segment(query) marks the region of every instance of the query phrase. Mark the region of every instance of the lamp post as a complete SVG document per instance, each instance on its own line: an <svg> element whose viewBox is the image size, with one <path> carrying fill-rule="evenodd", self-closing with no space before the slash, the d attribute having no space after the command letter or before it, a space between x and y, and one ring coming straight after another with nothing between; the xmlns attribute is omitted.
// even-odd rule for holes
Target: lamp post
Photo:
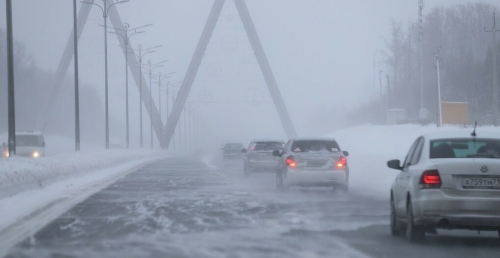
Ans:
<svg viewBox="0 0 500 258"><path fill-rule="evenodd" d="M161 109L162 111L161 104L161 94L162 82L166 79L171 78L171 75L175 74L176 72L169 73L169 74L162 75L160 71L157 76L158 77L154 77L155 80L157 80L159 91L158 90L159 96L158 95L159 101L159 108L160 122L161 120ZM168 80L167 82L167 86L166 91L168 88ZM167 104L168 102L168 94L167 96Z"/></svg>
<svg viewBox="0 0 500 258"><path fill-rule="evenodd" d="M152 78L154 69L162 67L161 63L162 64L168 61L169 60L166 60L159 62L155 64L152 64L151 60L148 60L148 64L147 66L143 66L148 72L149 77L150 81L150 125L151 145L152 150L153 148L153 133L152 110L152 101L153 103L152 94Z"/></svg>
<svg viewBox="0 0 500 258"><path fill-rule="evenodd" d="M74 55L74 68L75 76L74 80L75 88L75 151L80 151L80 133L79 102L79 76L78 71L79 73L78 64L78 47L77 24L77 13L76 0L73 0L73 25Z"/></svg>
<svg viewBox="0 0 500 258"><path fill-rule="evenodd" d="M177 82L172 84L172 86L167 80L166 91L166 97L167 103L166 101L167 111L167 120L168 122L169 110L169 97L170 87L174 87L178 84L182 83L182 81Z"/></svg>
<svg viewBox="0 0 500 258"><path fill-rule="evenodd" d="M86 4L91 4L97 6L101 9L103 15L104 21L104 29L105 51L105 125L106 129L105 135L106 145L106 149L109 149L109 123L108 102L108 73L107 50L107 18L109 13L109 9L113 6L117 4L126 3L124 2L129 2L129 0L125 0L117 1L108 6L107 5L108 0L102 0L103 4L103 6L97 4L92 0L92 2L82 1L80 2Z"/></svg>
<svg viewBox="0 0 500 258"><path fill-rule="evenodd" d="M132 49L130 50L139 52L138 54L134 52L131 52L135 55L136 55L139 61L139 71L141 75L142 73L142 62L145 55L157 52L154 49L161 47L161 45L156 46L144 49L143 50L142 45L138 45L138 49ZM140 109L140 148L144 147L143 146L143 127L142 129L143 124L142 115L142 75L140 78L140 85L139 92L140 96L139 101Z"/></svg>
<svg viewBox="0 0 500 258"><path fill-rule="evenodd" d="M8 78L8 153L9 157L15 156L16 154L15 128L15 105L14 90L15 86L14 79L14 52L13 37L12 14L12 0L6 0L7 36L7 46Z"/></svg>
<svg viewBox="0 0 500 258"><path fill-rule="evenodd" d="M139 29L151 26L153 24L149 24L135 28L131 29L129 29L129 25L130 24L126 23L122 26L126 29L121 29L115 28L114 27L115 31L120 31L125 34L124 35L114 32L108 32L114 34L115 34L119 36L124 40L125 46L125 56L126 86L126 147L128 150L129 146L129 101L128 78L128 48L129 42L131 37L137 34L145 33L145 31L138 31ZM131 32L129 31L133 31L133 33L129 35L128 32Z"/></svg>

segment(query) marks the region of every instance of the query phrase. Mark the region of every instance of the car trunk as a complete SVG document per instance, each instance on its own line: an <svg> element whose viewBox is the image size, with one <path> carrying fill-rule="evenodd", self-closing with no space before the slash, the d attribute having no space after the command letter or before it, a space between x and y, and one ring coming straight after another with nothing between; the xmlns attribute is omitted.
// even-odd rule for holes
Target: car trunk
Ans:
<svg viewBox="0 0 500 258"><path fill-rule="evenodd" d="M294 158L297 164L297 168L307 170L331 170L336 166L334 166L339 159L341 155L340 154L324 153L313 153L315 154L307 153L294 153Z"/></svg>
<svg viewBox="0 0 500 258"><path fill-rule="evenodd" d="M253 151L248 154L249 156L252 160L261 161L273 161L277 160L277 157L273 156L272 151Z"/></svg>
<svg viewBox="0 0 500 258"><path fill-rule="evenodd" d="M443 193L451 197L489 197L496 198L500 197L500 159L474 158L462 158L458 159L436 159L430 160L436 165L440 175L442 183L441 189Z"/></svg>

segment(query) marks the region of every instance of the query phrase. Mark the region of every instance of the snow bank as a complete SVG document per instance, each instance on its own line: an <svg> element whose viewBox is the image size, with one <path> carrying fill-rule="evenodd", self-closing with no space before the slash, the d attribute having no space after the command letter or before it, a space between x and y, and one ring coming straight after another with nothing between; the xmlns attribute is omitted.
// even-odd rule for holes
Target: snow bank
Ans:
<svg viewBox="0 0 500 258"><path fill-rule="evenodd" d="M54 156L36 159L20 157L4 158L0 158L0 198L14 195L24 191L40 189L48 185L71 176L77 176L97 170L119 165L127 162L155 158L166 157L166 152L150 150L102 150L90 152L59 154Z"/></svg>
<svg viewBox="0 0 500 258"><path fill-rule="evenodd" d="M403 160L412 144L416 139L420 135L427 132L439 130L467 130L472 131L471 128L464 129L463 127L451 127L447 126L438 128L434 125L425 126L415 125L401 125L371 126L372 125L347 128L325 136L332 137L336 139L343 150L348 150L350 155L348 159L350 170L350 187L354 193L373 196L379 198L389 199L390 187L399 171L387 168L387 161L393 159L398 159Z"/></svg>

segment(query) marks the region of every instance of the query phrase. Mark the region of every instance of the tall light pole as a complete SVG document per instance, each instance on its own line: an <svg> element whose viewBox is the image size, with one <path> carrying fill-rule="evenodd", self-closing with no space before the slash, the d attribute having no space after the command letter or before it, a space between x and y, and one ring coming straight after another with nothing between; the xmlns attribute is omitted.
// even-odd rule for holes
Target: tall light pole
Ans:
<svg viewBox="0 0 500 258"><path fill-rule="evenodd" d="M424 109L424 71L424 45L423 34L424 36L423 29L423 16L424 0L419 0L419 39L420 57L419 55L420 61L420 103L419 120L422 122L428 120L428 113L429 113L428 109Z"/></svg>
<svg viewBox="0 0 500 258"><path fill-rule="evenodd" d="M493 17L493 26L491 30L484 29L486 33L487 32L492 32L493 42L492 48L493 54L493 60L492 58L493 66L493 104L494 118L493 125L497 127L498 121L498 94L497 73L497 50L498 50L496 42L496 32L500 31L500 29L496 29L496 15L494 12Z"/></svg>
<svg viewBox="0 0 500 258"><path fill-rule="evenodd" d="M151 149L153 149L153 131L152 112L152 106L153 101L152 96L152 78L154 69L162 67L161 63L162 64L168 61L169 60L165 60L154 64L152 64L151 60L148 60L148 65L142 67L144 68L148 71L150 82L150 114L151 112L150 119L150 125L151 145Z"/></svg>
<svg viewBox="0 0 500 258"><path fill-rule="evenodd" d="M435 55L436 59L437 79L437 106L438 104L437 111L437 127L440 127L442 124L442 119L441 94L440 75L440 48L438 48Z"/></svg>
<svg viewBox="0 0 500 258"><path fill-rule="evenodd" d="M7 40L7 48L8 78L8 147L9 157L15 156L16 154L15 128L15 118L14 85L15 87L14 78L14 57L13 38L12 15L12 0L6 0Z"/></svg>
<svg viewBox="0 0 500 258"><path fill-rule="evenodd" d="M126 86L126 147L128 150L129 146L129 101L128 78L128 48L129 42L131 37L138 34L145 33L145 31L138 31L139 29L147 27L152 25L153 24L149 24L135 28L131 29L129 29L129 25L130 24L126 23L123 25L124 29L113 28L117 31L121 31L124 35L115 32L111 32L109 33L115 34L119 36L124 40L125 46L125 56ZM130 31L134 32L129 35L128 32L131 32Z"/></svg>
<svg viewBox="0 0 500 258"><path fill-rule="evenodd" d="M158 77L154 77L155 80L157 80L159 90L158 92L159 106L159 110L160 122L161 120L161 109L162 111L161 104L161 94L162 82L166 79L171 78L171 74L172 75L176 73L174 72L168 74L162 75L162 74L160 71L157 76ZM167 85L168 85L168 81L167 80ZM168 86L167 87L168 90ZM168 99L167 100L168 102Z"/></svg>
<svg viewBox="0 0 500 258"><path fill-rule="evenodd" d="M107 50L107 18L109 13L109 9L113 6L117 4L125 3L130 1L128 0L123 0L117 1L108 6L107 5L108 0L102 0L103 6L97 4L92 0L92 2L82 1L80 2L87 4L91 4L97 6L101 9L103 15L104 21L104 29L105 51L105 125L106 129L105 130L106 149L109 149L109 124L108 91L108 71Z"/></svg>
<svg viewBox="0 0 500 258"><path fill-rule="evenodd" d="M142 74L142 70L143 64L142 64L144 56L151 53L155 53L156 51L152 49L155 49L161 47L161 45L156 46L144 49L143 50L142 45L139 45L137 50L133 49L130 50L138 52L138 54L134 52L133 52L137 57L139 61L139 69L141 76ZM142 104L142 75L140 78L140 83L139 92L140 96L139 100L140 110L140 139L140 148L143 148L143 133Z"/></svg>
<svg viewBox="0 0 500 258"><path fill-rule="evenodd" d="M79 73L78 66L78 47L77 24L77 13L76 0L73 0L73 33L74 39L73 37L74 43L74 63L75 83L74 81L75 87L75 151L80 151L80 129L79 108L79 80L78 75L79 77L78 71Z"/></svg>
<svg viewBox="0 0 500 258"><path fill-rule="evenodd" d="M169 83L171 82L167 81L166 90L166 98L167 100L166 104L167 112L167 119L168 121L169 111L169 95L170 89L171 87L175 87L178 83L179 84L183 82L181 81L171 84Z"/></svg>

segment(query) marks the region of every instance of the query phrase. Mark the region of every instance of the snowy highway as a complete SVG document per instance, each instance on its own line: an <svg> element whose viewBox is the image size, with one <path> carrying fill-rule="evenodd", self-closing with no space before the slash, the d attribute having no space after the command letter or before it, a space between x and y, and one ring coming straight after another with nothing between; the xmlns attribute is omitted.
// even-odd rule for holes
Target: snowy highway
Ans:
<svg viewBox="0 0 500 258"><path fill-rule="evenodd" d="M215 167L190 157L175 157L149 164L131 173L77 205L11 249L7 257L404 257L420 257L424 254L428 257L495 257L500 249L497 234L458 231L437 236L429 236L424 244L411 244L406 239L391 237L389 231L389 206L387 200L360 194L357 189L345 196L325 188L292 188L287 191L276 191L275 186L275 177L272 173L243 176L241 161L218 162Z"/></svg>

